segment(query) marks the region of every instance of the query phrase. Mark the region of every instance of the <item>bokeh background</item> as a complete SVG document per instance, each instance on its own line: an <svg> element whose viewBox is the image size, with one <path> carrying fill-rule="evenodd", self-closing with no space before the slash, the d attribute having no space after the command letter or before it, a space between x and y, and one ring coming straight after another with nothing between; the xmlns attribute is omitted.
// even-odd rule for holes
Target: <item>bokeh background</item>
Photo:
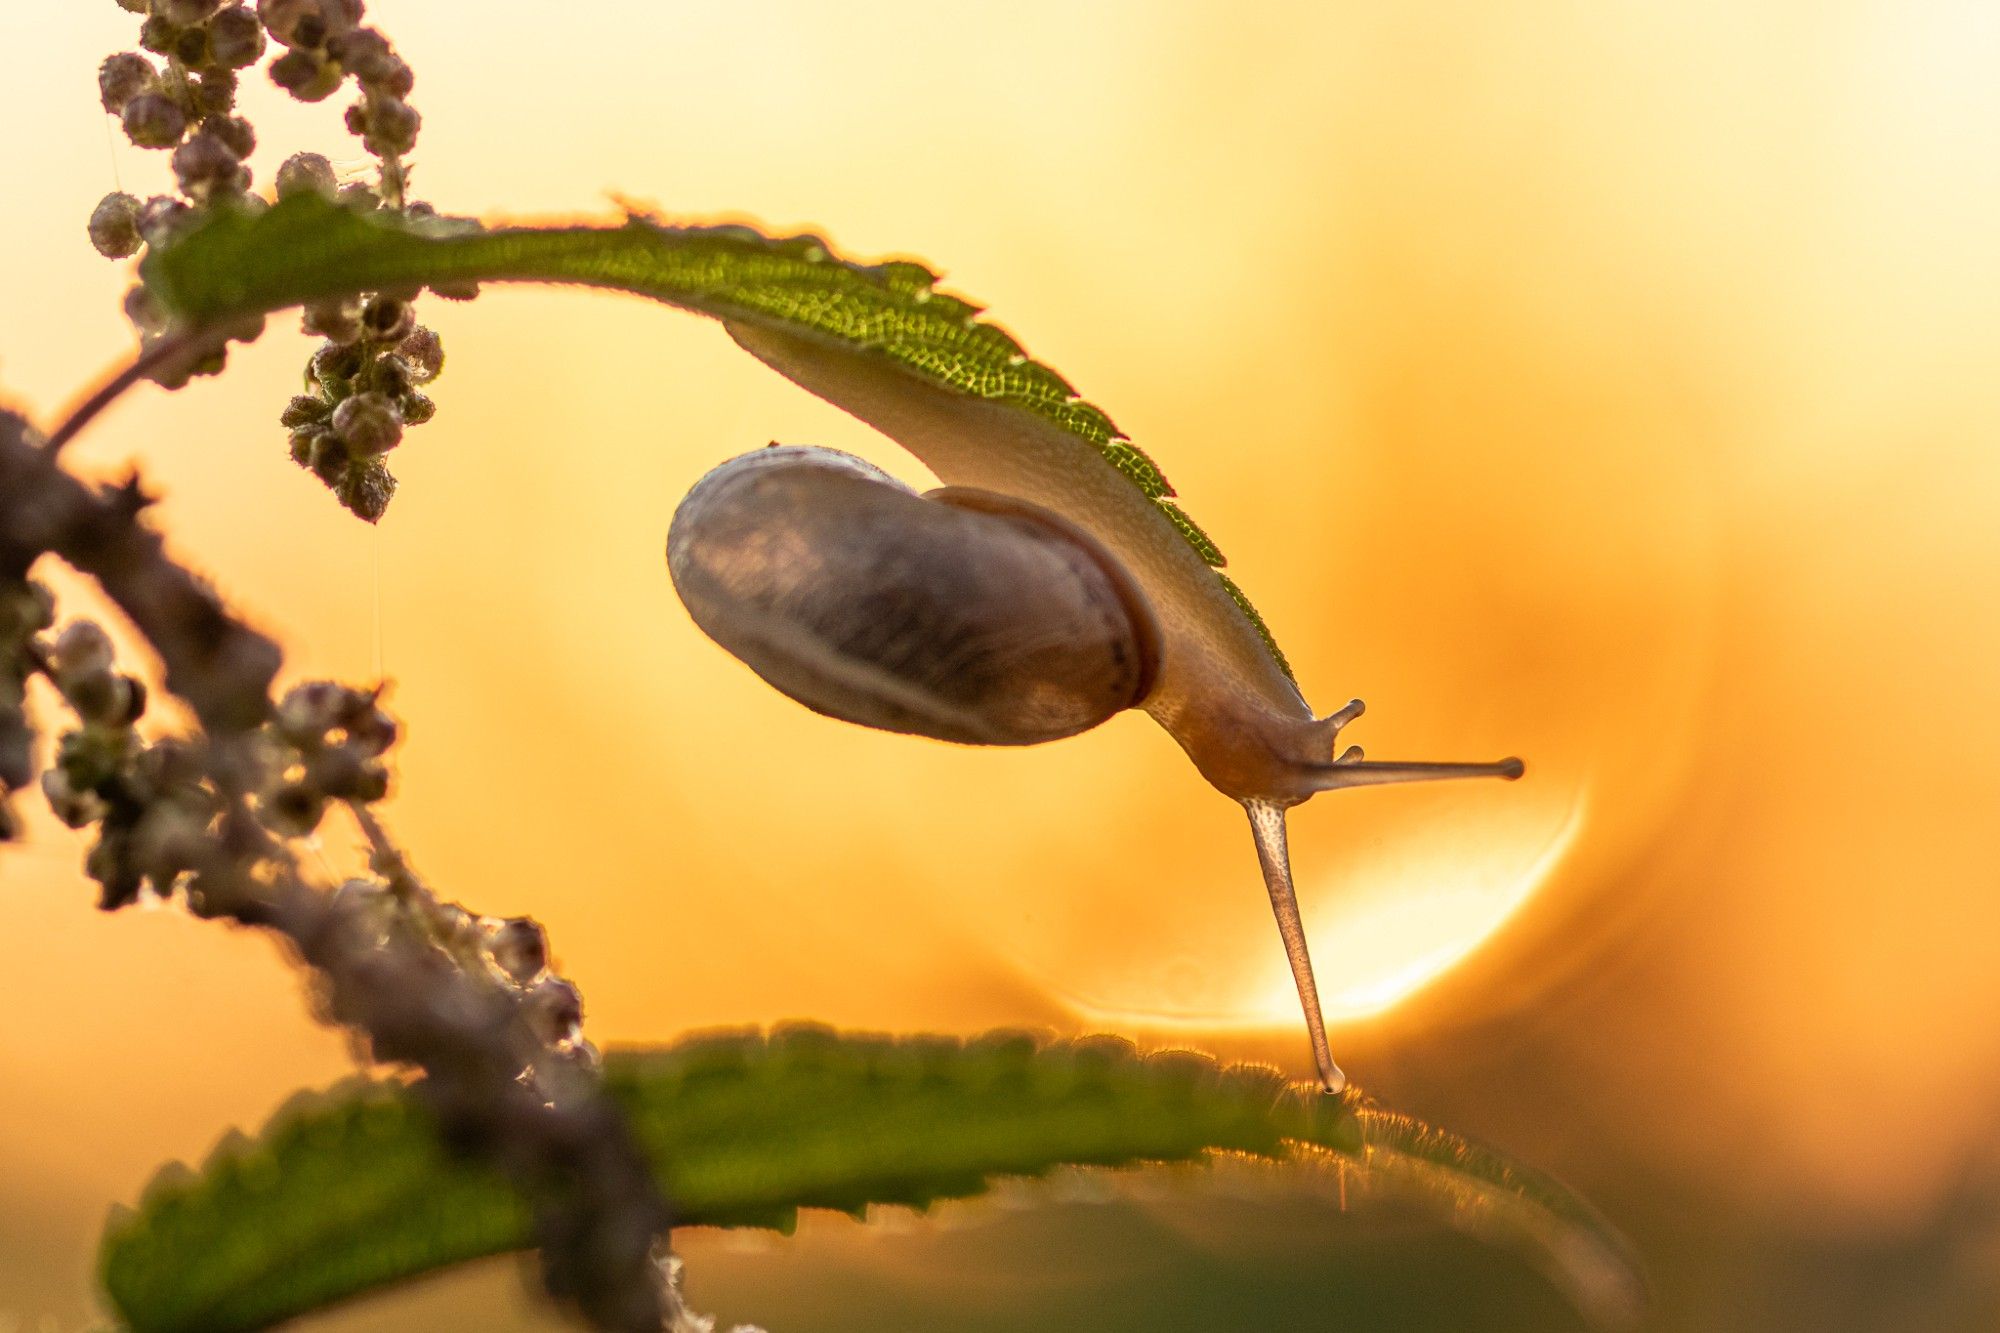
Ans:
<svg viewBox="0 0 2000 1333"><path fill-rule="evenodd" d="M1523 783L1342 793L1298 812L1293 844L1343 1063L1377 1095L1554 1170L1597 1200L1646 1256L1665 1330L1986 1330L2000 1325L2000 531L2000 9L1972 0L1239 4L377 3L370 9L418 70L417 194L480 216L608 216L616 193L680 215L821 230L851 256L922 256L1099 402L1163 465L1283 640L1315 705L1369 700L1353 736L1383 758L1529 758ZM698 635L673 601L660 550L674 502L708 466L771 439L845 446L919 479L893 448L742 356L712 324L604 294L512 289L424 311L449 349L438 414L394 458L404 487L378 530L355 523L287 459L276 417L310 346L282 319L218 381L131 395L76 451L92 470L146 469L177 547L288 646L297 676L388 677L409 733L389 814L430 879L481 908L544 920L603 1043L798 1016L884 1029L1099 1028L1307 1069L1305 1046L1241 819L1141 716L1036 752L982 753L845 728L786 703ZM871 1227L815 1218L796 1239L684 1236L697 1303L777 1328L1564 1328L1567 1316L1526 1268L1443 1235L1358 1222L1300 1183L1075 1182ZM352 1067L342 1040L306 1019L298 978L268 942L161 911L96 914L73 837L44 818L0 860L8 1019L0 1024L0 1329L83 1328L96 1226L155 1169ZM0 110L8 183L0 222L0 393L43 420L128 347L121 270L90 251L81 223L102 192L162 188L163 161L115 141L93 93L95 62L132 44L133 21L109 1L0 6ZM507 1262L353 1307L320 1327L549 1326ZM304 146L364 170L334 103L302 109L259 89L257 174ZM328 870L355 864L353 839L329 824Z"/></svg>

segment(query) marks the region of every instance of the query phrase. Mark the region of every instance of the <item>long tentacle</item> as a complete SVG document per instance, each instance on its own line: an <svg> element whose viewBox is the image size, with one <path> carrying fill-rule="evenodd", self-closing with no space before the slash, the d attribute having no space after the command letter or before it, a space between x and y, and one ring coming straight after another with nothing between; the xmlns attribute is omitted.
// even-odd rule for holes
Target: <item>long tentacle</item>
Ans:
<svg viewBox="0 0 2000 1333"><path fill-rule="evenodd" d="M1517 757L1489 763L1460 763L1372 761L1342 756L1341 760L1326 764L1306 766L1301 770L1313 790L1320 791L1360 786L1448 779L1489 777L1512 780L1522 776L1524 765Z"/></svg>
<svg viewBox="0 0 2000 1333"><path fill-rule="evenodd" d="M1303 930L1289 861L1284 807L1265 802L1251 801L1245 803L1274 914L1281 934L1310 1035L1321 1081L1328 1092L1338 1093L1346 1087L1346 1077L1332 1057L1305 935Z"/></svg>

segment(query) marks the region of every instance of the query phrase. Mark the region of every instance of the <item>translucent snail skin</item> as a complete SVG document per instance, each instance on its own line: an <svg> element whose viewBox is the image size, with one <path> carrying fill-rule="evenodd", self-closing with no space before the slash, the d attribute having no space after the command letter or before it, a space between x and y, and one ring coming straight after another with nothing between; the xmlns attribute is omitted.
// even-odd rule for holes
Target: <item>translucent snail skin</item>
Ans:
<svg viewBox="0 0 2000 1333"><path fill-rule="evenodd" d="M1304 1011L1322 1084L1333 1093L1346 1086L1328 1043L1289 866L1284 811L1319 792L1343 787L1464 777L1519 778L1520 759L1483 763L1382 763L1336 748L1341 729L1362 713L1359 700L1317 718L1250 618L1156 502L1082 439L1028 414L927 383L848 346L731 323L736 341L785 375L896 439L947 485L922 496L861 460L825 448L773 447L730 460L699 481L677 510L668 537L668 563L676 588L699 627L782 692L820 712L864 725L969 744L1034 744L1078 733L1129 707L1144 709L1180 744L1206 780L1247 810L1264 878Z"/></svg>

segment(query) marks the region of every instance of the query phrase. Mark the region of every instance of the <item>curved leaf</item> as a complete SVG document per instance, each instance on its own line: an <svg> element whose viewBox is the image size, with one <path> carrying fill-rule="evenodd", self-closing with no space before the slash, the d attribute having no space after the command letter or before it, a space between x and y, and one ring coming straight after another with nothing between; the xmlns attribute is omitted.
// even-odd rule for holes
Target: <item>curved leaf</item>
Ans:
<svg viewBox="0 0 2000 1333"><path fill-rule="evenodd" d="M664 1050L613 1053L604 1076L687 1224L791 1228L802 1206L862 1213L873 1203L920 1205L977 1193L998 1176L1036 1176L1059 1166L1186 1162L1220 1151L1272 1159L1334 1154L1352 1187L1441 1209L1449 1219L1528 1249L1593 1315L1623 1320L1638 1309L1640 1287L1620 1241L1588 1207L1551 1182L1457 1138L1367 1106L1352 1094L1330 1098L1260 1067L1226 1067L1188 1051L1144 1055L1109 1037L1048 1044L1007 1032L977 1039L875 1037L796 1028L698 1037ZM294 1101L254 1140L228 1138L197 1173L173 1166L150 1184L137 1210L108 1224L100 1257L103 1282L119 1314L136 1333L251 1330L395 1280L528 1244L527 1212L502 1178L448 1156L421 1105L398 1084L358 1081Z"/></svg>
<svg viewBox="0 0 2000 1333"><path fill-rule="evenodd" d="M575 283L631 292L724 320L865 352L936 387L1022 412L1084 445L1154 504L1153 518L1218 570L1225 562L1220 551L1169 498L1175 493L1156 465L1097 407L1081 399L1060 373L1030 358L1006 331L980 319L980 307L935 289L936 276L920 264L898 261L866 266L841 260L816 236L769 237L747 226L668 226L634 215L621 226L504 227L484 231L459 220L404 221L384 213L363 214L307 193L260 212L222 211L144 260L141 274L160 306L185 325L223 327L250 316L358 291L503 281ZM1232 583L1224 591L1280 670L1291 673L1263 621Z"/></svg>

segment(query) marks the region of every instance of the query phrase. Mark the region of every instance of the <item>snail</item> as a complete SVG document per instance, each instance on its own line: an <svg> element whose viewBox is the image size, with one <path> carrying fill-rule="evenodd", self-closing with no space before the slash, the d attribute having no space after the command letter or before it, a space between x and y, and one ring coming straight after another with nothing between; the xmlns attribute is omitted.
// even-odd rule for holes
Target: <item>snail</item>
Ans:
<svg viewBox="0 0 2000 1333"><path fill-rule="evenodd" d="M1206 781L1245 807L1324 1088L1339 1093L1347 1081L1331 1054L1289 865L1284 811L1319 792L1354 786L1469 777L1519 778L1520 759L1483 763L1372 762L1356 746L1336 754L1339 733L1363 711L1359 699L1317 718L1240 600L1149 494L1080 436L1006 404L926 382L854 348L747 321L724 320L738 343L785 375L901 442L947 485L922 495L854 456L815 447L775 446L730 460L699 480L676 511L668 534L668 566L676 589L698 627L780 691L818 712L863 725L966 744L1031 745L1079 733L1131 708L1144 709L1181 745Z"/></svg>
<svg viewBox="0 0 2000 1333"><path fill-rule="evenodd" d="M678 507L668 535L668 562L675 588L698 627L781 692L823 714L876 728L968 744L1029 745L1074 735L1142 702L1158 676L1159 629L1141 594L1100 543L1041 507L984 491L945 487L923 496L858 457L828 449L775 445L724 463L701 480Z"/></svg>

